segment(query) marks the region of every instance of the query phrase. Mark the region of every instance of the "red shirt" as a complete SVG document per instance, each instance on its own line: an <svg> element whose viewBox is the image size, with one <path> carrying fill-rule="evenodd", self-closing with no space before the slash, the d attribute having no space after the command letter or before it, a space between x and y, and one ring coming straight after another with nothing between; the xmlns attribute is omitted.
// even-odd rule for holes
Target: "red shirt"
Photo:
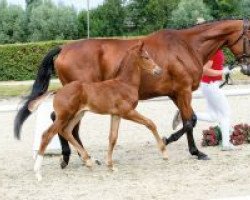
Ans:
<svg viewBox="0 0 250 200"><path fill-rule="evenodd" d="M211 69L218 70L223 70L224 60L224 55L222 50L218 50L215 54L210 60L211 60L213 61L213 65L212 65ZM222 75L218 76L211 76L203 75L203 76L201 81L205 83L209 83L211 82L218 81L222 80Z"/></svg>

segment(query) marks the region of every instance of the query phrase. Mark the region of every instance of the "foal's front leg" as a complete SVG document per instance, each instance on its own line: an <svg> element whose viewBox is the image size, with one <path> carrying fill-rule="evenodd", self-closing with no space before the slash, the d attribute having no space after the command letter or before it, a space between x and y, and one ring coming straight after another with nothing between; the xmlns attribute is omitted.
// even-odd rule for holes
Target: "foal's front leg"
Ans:
<svg viewBox="0 0 250 200"><path fill-rule="evenodd" d="M167 160L168 158L168 157L165 145L164 145L163 141L160 137L157 130L156 125L149 119L145 117L139 113L135 110L131 110L126 116L123 116L123 118L133 121L140 124L144 125L149 129L150 129L156 140L159 148L161 152L163 155L163 159Z"/></svg>
<svg viewBox="0 0 250 200"><path fill-rule="evenodd" d="M109 137L109 143L107 159L107 163L108 167L112 170L114 170L113 162L112 157L114 147L117 141L118 135L118 131L121 118L122 117L120 117L116 115L112 115L111 118L110 130Z"/></svg>

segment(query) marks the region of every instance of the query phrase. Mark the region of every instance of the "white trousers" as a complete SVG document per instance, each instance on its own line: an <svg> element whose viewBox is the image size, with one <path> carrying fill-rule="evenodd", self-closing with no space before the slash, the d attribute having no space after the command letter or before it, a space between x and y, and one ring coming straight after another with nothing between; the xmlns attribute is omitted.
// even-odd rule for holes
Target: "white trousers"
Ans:
<svg viewBox="0 0 250 200"><path fill-rule="evenodd" d="M194 113L197 115L197 119L202 121L213 122L218 122L222 132L222 146L229 146L230 144L230 140L231 112L229 104L227 99L223 92L219 87L220 82L216 81L208 84L206 83L201 83L201 89L204 96L206 100L207 106L207 112L205 113L199 113L201 112Z"/></svg>

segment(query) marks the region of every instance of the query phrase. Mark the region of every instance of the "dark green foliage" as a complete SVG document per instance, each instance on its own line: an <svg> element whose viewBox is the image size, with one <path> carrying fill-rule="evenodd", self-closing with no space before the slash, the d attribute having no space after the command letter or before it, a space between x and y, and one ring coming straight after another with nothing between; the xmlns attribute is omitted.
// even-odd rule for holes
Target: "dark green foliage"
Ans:
<svg viewBox="0 0 250 200"><path fill-rule="evenodd" d="M15 80L28 80L35 79L36 74L39 66L43 58L50 49L54 47L62 44L67 41L52 41L50 42L45 42L22 44L0 45L0 81Z"/></svg>
<svg viewBox="0 0 250 200"><path fill-rule="evenodd" d="M136 35L147 34L154 31L161 29L166 28L168 24L172 10L176 8L178 4L179 0L157 0L159 1L151 0L130 0L126 8L126 19L125 21L128 26L128 31L131 31L130 35Z"/></svg>
<svg viewBox="0 0 250 200"><path fill-rule="evenodd" d="M90 11L90 17L91 21L90 26L90 36L98 37L103 36L117 36L124 35L124 26L125 12L125 8L123 5L123 0L105 0L102 6L99 6L95 9Z"/></svg>
<svg viewBox="0 0 250 200"><path fill-rule="evenodd" d="M25 13L21 7L20 6L12 5L8 5L6 1L7 0L0 0L0 44L11 43L19 41L20 42L24 41L25 39L24 29Z"/></svg>
<svg viewBox="0 0 250 200"><path fill-rule="evenodd" d="M171 20L169 24L170 27L176 28L187 27L185 26L196 24L198 18L202 18L206 20L211 20L212 18L211 14L209 13L211 12L209 8L208 8L206 4L204 4L202 0L196 1L198 0L191 0L187 1L185 0L181 0L178 5L176 9L174 10L173 11L171 15Z"/></svg>
<svg viewBox="0 0 250 200"><path fill-rule="evenodd" d="M230 65L234 63L235 59L234 55L232 53L228 48L224 48L223 50L225 57L225 63Z"/></svg>
<svg viewBox="0 0 250 200"><path fill-rule="evenodd" d="M87 37L87 11L84 10L80 12L79 11L77 23L78 29L78 38L82 38Z"/></svg>
<svg viewBox="0 0 250 200"><path fill-rule="evenodd" d="M34 8L30 14L29 22L28 27L30 34L28 40L31 41L43 41L57 39L76 39L78 34L77 25L77 16L76 12L73 8L69 7L62 6L58 7L53 4L50 0L46 0L44 3Z"/></svg>

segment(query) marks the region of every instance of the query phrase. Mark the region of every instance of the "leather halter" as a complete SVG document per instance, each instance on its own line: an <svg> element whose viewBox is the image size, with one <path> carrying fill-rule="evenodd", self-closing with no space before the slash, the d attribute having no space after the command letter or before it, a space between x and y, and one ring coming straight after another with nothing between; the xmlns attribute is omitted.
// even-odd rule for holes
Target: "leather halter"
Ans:
<svg viewBox="0 0 250 200"><path fill-rule="evenodd" d="M249 20L247 19L243 19L243 30L241 34L238 39L234 42L233 43L233 44L228 45L229 48L233 47L235 45L242 39L243 39L243 51L242 55L236 57L236 61L239 62L242 60L244 64L247 64L247 58L250 58L249 47L250 42L247 36L247 32L249 31L250 25Z"/></svg>

